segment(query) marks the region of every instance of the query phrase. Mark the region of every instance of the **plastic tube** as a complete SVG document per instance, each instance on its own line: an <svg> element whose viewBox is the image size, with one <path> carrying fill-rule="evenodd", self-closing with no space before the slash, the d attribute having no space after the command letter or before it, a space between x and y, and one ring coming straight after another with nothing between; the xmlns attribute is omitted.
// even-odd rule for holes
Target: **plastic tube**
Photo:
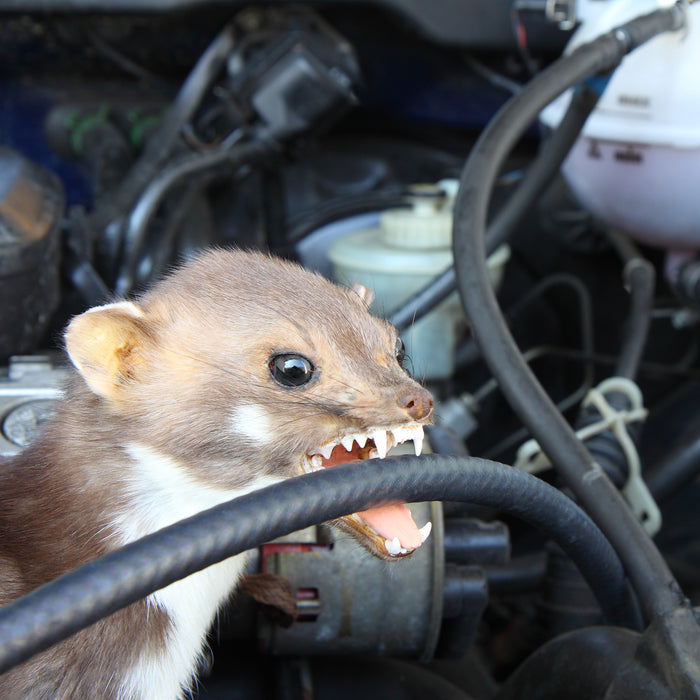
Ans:
<svg viewBox="0 0 700 700"><path fill-rule="evenodd" d="M610 540L623 561L647 619L666 615L686 605L682 592L663 558L646 534L615 487L610 482L553 404L524 361L503 319L490 283L485 265L484 232L489 197L500 167L523 132L537 117L542 108L565 90L590 76L613 69L626 53L658 33L682 27L684 15L679 5L631 21L564 56L535 78L502 108L482 134L472 151L462 173L456 202L453 238L454 258L462 302L484 356L510 404L535 437L576 496Z"/></svg>
<svg viewBox="0 0 700 700"><path fill-rule="evenodd" d="M539 479L497 463L471 458L428 455L421 457L388 458L345 465L290 479L211 509L108 554L0 608L0 673L73 633L164 586L230 556L290 532L372 506L401 501L411 502L440 499L468 501L502 509L545 531L573 559L597 596L606 617L615 624L638 627L636 610L618 557L592 521L569 498Z"/></svg>

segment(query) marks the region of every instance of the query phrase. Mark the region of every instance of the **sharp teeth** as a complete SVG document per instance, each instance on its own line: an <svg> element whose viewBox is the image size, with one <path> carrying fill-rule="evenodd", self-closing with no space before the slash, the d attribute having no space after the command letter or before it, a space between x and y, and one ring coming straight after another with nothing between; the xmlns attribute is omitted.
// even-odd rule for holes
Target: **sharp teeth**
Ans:
<svg viewBox="0 0 700 700"><path fill-rule="evenodd" d="M331 443L327 443L329 444L324 445L319 449L319 453L323 456L324 459L329 459L334 448L335 444Z"/></svg>
<svg viewBox="0 0 700 700"><path fill-rule="evenodd" d="M418 530L421 536L421 543L425 542L431 532L432 528L432 524L429 520L423 527Z"/></svg>
<svg viewBox="0 0 700 700"><path fill-rule="evenodd" d="M391 430L394 439L397 444L402 443L406 440L406 429L403 427L399 427Z"/></svg>
<svg viewBox="0 0 700 700"><path fill-rule="evenodd" d="M312 467L318 469L318 468L322 468L323 464L322 463L323 457L319 454L313 454L310 461Z"/></svg>
<svg viewBox="0 0 700 700"><path fill-rule="evenodd" d="M358 434L354 436L354 438L360 448L364 448L366 444L368 439L367 435L362 435Z"/></svg>
<svg viewBox="0 0 700 700"><path fill-rule="evenodd" d="M385 540L385 547L388 553L392 556L396 556L402 552L402 548L398 537L396 537L392 540Z"/></svg>
<svg viewBox="0 0 700 700"><path fill-rule="evenodd" d="M370 459L374 459L379 458L379 454L377 450L373 448L369 450L368 456Z"/></svg>
<svg viewBox="0 0 700 700"><path fill-rule="evenodd" d="M372 437L379 456L382 459L386 457L388 451L387 446L387 434L385 430L378 430L373 433Z"/></svg>
<svg viewBox="0 0 700 700"><path fill-rule="evenodd" d="M413 438L415 455L418 456L420 455L422 451L423 439L424 435L422 426L417 426L419 427L413 429Z"/></svg>
<svg viewBox="0 0 700 700"><path fill-rule="evenodd" d="M347 452L351 452L353 444L355 440L354 436L345 436L340 441L343 446Z"/></svg>
<svg viewBox="0 0 700 700"><path fill-rule="evenodd" d="M416 455L420 455L422 451L422 447L424 435L422 426L414 426L410 427L406 426L401 426L390 429L390 432L393 444L399 444L411 440L414 442L414 450Z"/></svg>

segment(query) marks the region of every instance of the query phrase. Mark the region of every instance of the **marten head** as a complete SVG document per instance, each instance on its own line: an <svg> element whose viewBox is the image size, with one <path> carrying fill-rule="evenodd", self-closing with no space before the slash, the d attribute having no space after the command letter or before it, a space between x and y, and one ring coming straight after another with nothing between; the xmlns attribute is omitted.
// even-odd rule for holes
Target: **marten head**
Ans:
<svg viewBox="0 0 700 700"><path fill-rule="evenodd" d="M402 364L402 345L394 328L368 312L369 292L360 286L344 289L296 265L258 253L216 250L199 255L135 301L122 301L90 310L72 320L65 337L69 356L90 390L99 397L101 408L127 426L124 443L143 445L181 464L195 480L214 488L233 489L243 487L260 475L281 479L351 461L384 456L395 443L412 440L419 453L425 424L432 418L432 396L405 373ZM364 544L379 556L398 556L414 550L423 539L404 506L391 506L342 519Z"/></svg>

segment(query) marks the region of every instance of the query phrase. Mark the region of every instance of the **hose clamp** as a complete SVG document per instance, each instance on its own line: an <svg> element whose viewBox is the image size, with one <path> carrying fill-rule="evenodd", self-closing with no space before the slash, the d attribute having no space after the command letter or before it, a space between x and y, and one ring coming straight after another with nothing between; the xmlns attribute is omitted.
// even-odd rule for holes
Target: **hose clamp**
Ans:
<svg viewBox="0 0 700 700"><path fill-rule="evenodd" d="M628 467L628 478L623 486L622 491L632 510L639 519L648 534L652 537L661 528L661 513L641 475L641 462L635 445L626 428L627 424L644 421L649 412L644 408L641 391L633 381L622 377L610 377L589 392L582 402L582 406L593 405L601 416L600 420L577 431L577 437L583 442L594 436L606 431L611 431L618 441L625 455ZM550 467L551 463L535 440L531 438L519 448L514 466L519 469L532 473L540 472ZM629 409L618 410L611 406L606 397L607 393L621 393L628 399Z"/></svg>

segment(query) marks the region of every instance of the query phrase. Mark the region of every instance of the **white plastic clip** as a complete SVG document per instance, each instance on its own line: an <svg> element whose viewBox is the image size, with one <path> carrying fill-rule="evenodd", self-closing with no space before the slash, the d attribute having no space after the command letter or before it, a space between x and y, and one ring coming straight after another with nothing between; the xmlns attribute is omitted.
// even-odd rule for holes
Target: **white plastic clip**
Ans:
<svg viewBox="0 0 700 700"><path fill-rule="evenodd" d="M641 476L641 464L636 448L626 428L626 424L644 420L649 412L643 407L643 401L641 392L635 383L628 379L620 377L613 377L604 381L597 387L590 390L582 405L593 405L600 414L601 420L577 431L577 436L584 442L591 437L605 431L610 430L614 433L625 454L628 466L628 478L622 490L632 510L639 519L648 534L652 537L661 528L661 515L659 509ZM536 440L529 440L522 445L518 451L514 467L533 473L541 471L551 466L548 459L542 452ZM610 405L604 395L609 392L622 393L629 399L630 409L618 411Z"/></svg>

